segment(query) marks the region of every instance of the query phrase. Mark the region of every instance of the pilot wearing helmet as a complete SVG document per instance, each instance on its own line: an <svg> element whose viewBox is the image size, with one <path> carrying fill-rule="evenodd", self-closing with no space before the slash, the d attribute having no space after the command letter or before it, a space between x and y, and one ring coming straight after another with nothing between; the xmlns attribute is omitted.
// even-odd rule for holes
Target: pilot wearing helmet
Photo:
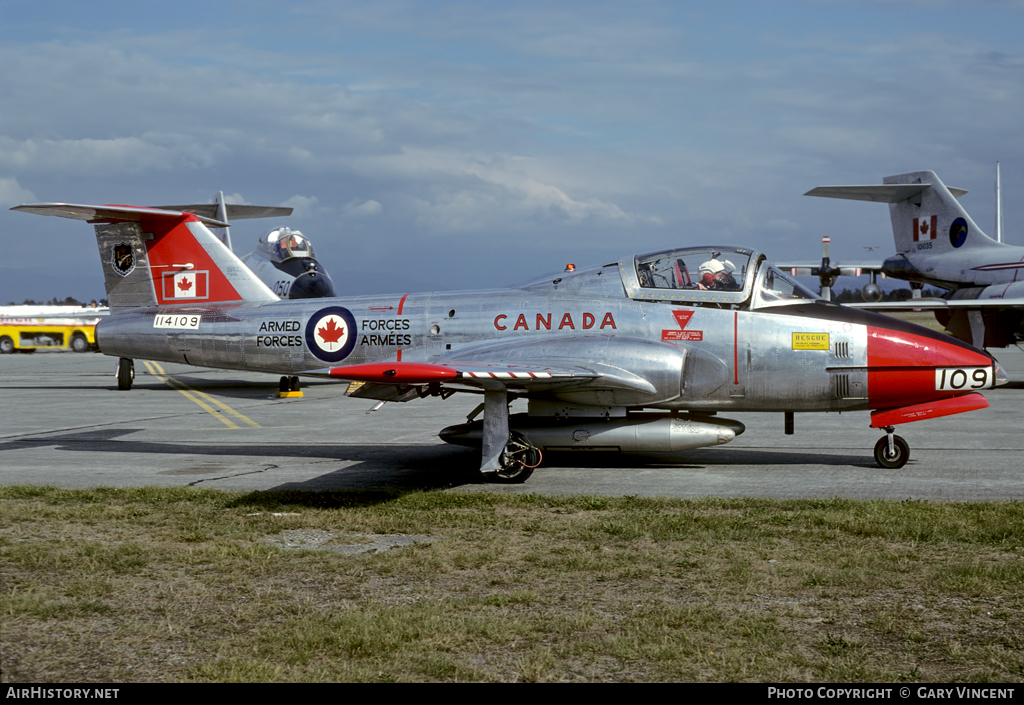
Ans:
<svg viewBox="0 0 1024 705"><path fill-rule="evenodd" d="M275 260L283 261L293 257L312 257L311 249L301 232L287 227L281 227L270 232L265 238L271 247Z"/></svg>
<svg viewBox="0 0 1024 705"><path fill-rule="evenodd" d="M698 285L699 289L730 291L737 291L742 288L734 278L735 266L728 260L720 260L713 258L700 265L698 269L699 277Z"/></svg>

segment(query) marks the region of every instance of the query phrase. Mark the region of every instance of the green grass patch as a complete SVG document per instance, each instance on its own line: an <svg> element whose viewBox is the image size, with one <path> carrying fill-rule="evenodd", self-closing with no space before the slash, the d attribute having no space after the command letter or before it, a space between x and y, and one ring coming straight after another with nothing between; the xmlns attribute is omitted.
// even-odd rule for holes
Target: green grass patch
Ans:
<svg viewBox="0 0 1024 705"><path fill-rule="evenodd" d="M227 492L189 488L74 489L0 487L0 607L5 631L0 670L9 681L914 681L1024 681L1024 505L1020 503L961 503L813 500L608 498L447 492ZM419 536L418 543L376 552L343 552L381 535Z"/></svg>

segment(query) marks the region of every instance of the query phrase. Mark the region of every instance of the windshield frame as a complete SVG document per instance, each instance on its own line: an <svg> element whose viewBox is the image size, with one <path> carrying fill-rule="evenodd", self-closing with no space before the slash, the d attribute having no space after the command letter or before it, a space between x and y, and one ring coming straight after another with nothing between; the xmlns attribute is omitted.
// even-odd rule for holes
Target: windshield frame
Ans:
<svg viewBox="0 0 1024 705"><path fill-rule="evenodd" d="M821 297L806 287L797 280L766 260L758 269L757 276L751 301L751 308L754 309L792 305L812 303L822 300ZM779 277L785 282L793 286L794 292L799 292L802 296L767 298L765 283L769 273ZM770 291L778 291L776 288Z"/></svg>

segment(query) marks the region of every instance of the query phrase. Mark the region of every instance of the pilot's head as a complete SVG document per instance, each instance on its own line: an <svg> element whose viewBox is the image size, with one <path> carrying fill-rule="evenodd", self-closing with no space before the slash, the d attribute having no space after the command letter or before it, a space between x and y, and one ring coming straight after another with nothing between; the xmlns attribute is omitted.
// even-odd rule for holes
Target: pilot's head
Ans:
<svg viewBox="0 0 1024 705"><path fill-rule="evenodd" d="M721 260L720 262L722 269L714 274L714 279L717 284L727 284L732 285L736 283L733 274L736 268L729 260Z"/></svg>
<svg viewBox="0 0 1024 705"><path fill-rule="evenodd" d="M717 259L711 259L701 264L698 268L698 272L700 276L700 281L702 285L709 286L713 284L715 279L715 275L723 271L725 266Z"/></svg>

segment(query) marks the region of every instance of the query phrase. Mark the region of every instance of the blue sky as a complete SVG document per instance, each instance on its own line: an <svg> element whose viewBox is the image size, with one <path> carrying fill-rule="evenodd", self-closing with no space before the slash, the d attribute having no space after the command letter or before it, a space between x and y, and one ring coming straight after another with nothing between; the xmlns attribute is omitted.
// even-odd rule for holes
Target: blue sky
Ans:
<svg viewBox="0 0 1024 705"><path fill-rule="evenodd" d="M239 202L296 207L288 221L240 221L231 231L237 253L249 252L258 235L281 223L310 236L342 294L514 285L572 262L582 266L666 247L712 243L752 245L777 260L815 259L822 234L831 234L834 259L880 258L893 249L887 210L881 205L802 197L814 185L880 183L882 176L919 169L934 169L946 184L970 190L962 201L981 228L992 230L994 164L1001 160L1007 240L1024 245L1024 42L1024 2L814 2L648 3L552 2L37 2L0 0L0 229L9 244L0 267L0 302L30 298L102 296L102 279L92 231L82 223L9 212L18 203L44 201L139 204L206 202L219 189Z"/></svg>

